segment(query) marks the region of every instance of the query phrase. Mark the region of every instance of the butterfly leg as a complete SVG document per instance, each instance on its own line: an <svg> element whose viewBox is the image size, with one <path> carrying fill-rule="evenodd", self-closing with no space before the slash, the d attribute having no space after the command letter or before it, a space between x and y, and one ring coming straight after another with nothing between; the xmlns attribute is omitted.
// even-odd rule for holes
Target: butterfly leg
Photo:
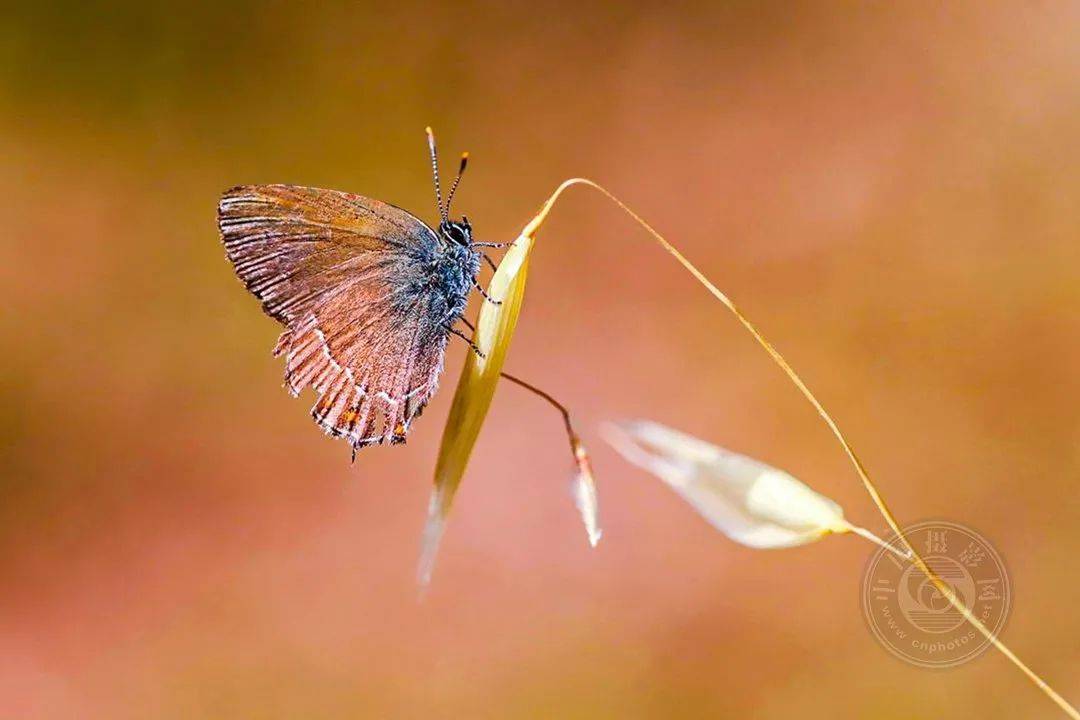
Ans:
<svg viewBox="0 0 1080 720"><path fill-rule="evenodd" d="M503 301L497 301L490 297L486 292L481 285L474 280L474 288L479 291L485 300L497 306L501 305Z"/></svg>
<svg viewBox="0 0 1080 720"><path fill-rule="evenodd" d="M477 356L481 359L486 359L486 354L480 351L472 339L466 336L459 331L452 327L447 326L447 328L450 332L459 337L466 342ZM466 323L468 325L467 320Z"/></svg>
<svg viewBox="0 0 1080 720"><path fill-rule="evenodd" d="M486 261L493 271L497 271L497 267L494 261L485 253L481 253L481 254L485 261Z"/></svg>
<svg viewBox="0 0 1080 720"><path fill-rule="evenodd" d="M506 247L513 243L496 243L483 242L479 243L471 243L470 247L488 247L497 249Z"/></svg>

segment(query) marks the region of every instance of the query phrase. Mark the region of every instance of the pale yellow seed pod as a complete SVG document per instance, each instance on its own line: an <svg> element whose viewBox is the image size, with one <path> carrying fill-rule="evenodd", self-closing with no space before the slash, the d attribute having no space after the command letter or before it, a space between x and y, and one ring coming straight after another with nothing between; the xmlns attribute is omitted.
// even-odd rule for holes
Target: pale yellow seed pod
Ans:
<svg viewBox="0 0 1080 720"><path fill-rule="evenodd" d="M535 236L558 196L567 185L563 184L549 199L538 214L527 224L502 258L485 292L501 304L483 301L478 320L474 341L483 358L472 352L467 355L444 430L436 466L433 489L423 536L418 578L421 585L429 584L447 515L494 395L521 309L528 271L529 256L535 241Z"/></svg>
<svg viewBox="0 0 1080 720"><path fill-rule="evenodd" d="M610 443L629 461L663 480L716 528L736 542L755 548L778 548L796 546L817 540L831 533L856 532L881 543L866 531L847 522L840 506L832 500L814 491L788 473L743 455L729 451L654 422L632 421L605 426L605 434Z"/></svg>

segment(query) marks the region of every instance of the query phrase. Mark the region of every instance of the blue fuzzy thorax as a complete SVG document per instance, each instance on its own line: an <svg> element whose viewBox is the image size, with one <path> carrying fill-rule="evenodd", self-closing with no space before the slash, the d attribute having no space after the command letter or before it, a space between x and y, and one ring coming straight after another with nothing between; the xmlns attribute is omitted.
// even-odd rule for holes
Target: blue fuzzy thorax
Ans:
<svg viewBox="0 0 1080 720"><path fill-rule="evenodd" d="M481 254L468 246L454 243L446 243L437 251L433 260L428 292L432 315L441 319L443 326L452 326L464 313L480 267Z"/></svg>
<svg viewBox="0 0 1080 720"><path fill-rule="evenodd" d="M418 243L411 248L412 261L401 269L405 271L399 281L401 289L395 294L400 307L411 310L420 302L425 306L424 319L437 335L445 335L464 313L480 267L482 254L471 248L471 227L463 223L444 222L430 243Z"/></svg>

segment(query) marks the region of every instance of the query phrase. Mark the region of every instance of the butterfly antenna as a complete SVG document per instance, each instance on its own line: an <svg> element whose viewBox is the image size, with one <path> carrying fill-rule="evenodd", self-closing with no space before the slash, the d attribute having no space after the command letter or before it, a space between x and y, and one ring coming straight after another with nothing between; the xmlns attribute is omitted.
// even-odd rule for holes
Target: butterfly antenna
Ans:
<svg viewBox="0 0 1080 720"><path fill-rule="evenodd" d="M446 203L446 207L447 215L449 215L450 206L456 191L467 166L469 156L469 152L463 152L458 172L449 192Z"/></svg>
<svg viewBox="0 0 1080 720"><path fill-rule="evenodd" d="M433 173L435 194L437 203L437 208L443 221L448 221L448 211L443 205L442 200L435 141L432 129L429 125L426 130L431 159Z"/></svg>

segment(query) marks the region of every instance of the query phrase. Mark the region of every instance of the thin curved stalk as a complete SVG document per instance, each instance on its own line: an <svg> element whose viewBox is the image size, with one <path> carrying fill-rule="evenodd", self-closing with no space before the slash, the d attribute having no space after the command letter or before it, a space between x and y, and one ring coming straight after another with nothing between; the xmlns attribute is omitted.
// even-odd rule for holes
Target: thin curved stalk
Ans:
<svg viewBox="0 0 1080 720"><path fill-rule="evenodd" d="M657 231L642 218L603 186L584 178L573 178L562 183L545 204L542 216L546 217L556 199L572 185L584 185L599 191L617 205L645 230L715 297L728 309L796 386L826 424L845 452L871 499L890 528L910 554L910 559L916 566L973 626L1073 720L1080 720L1080 713L1022 661L958 599L949 586L929 567L906 536L862 462L834 420L787 361L733 303L729 298Z"/></svg>

